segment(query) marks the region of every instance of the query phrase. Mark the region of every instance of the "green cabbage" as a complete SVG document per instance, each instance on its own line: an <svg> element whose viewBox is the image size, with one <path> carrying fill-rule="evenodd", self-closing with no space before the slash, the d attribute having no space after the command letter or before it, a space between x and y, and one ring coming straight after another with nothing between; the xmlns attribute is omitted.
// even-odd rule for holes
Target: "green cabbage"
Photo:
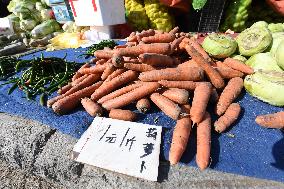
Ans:
<svg viewBox="0 0 284 189"><path fill-rule="evenodd" d="M278 66L280 66L283 70L284 68L284 40L282 40L277 49L276 54L276 59Z"/></svg>
<svg viewBox="0 0 284 189"><path fill-rule="evenodd" d="M233 54L231 57L236 60L238 60L242 62L246 62L247 60L247 58L243 57L245 56Z"/></svg>
<svg viewBox="0 0 284 189"><path fill-rule="evenodd" d="M45 21L44 22L34 28L31 32L32 38L42 38L49 34L53 33L53 32L61 30L61 29L60 25L54 20L53 19Z"/></svg>
<svg viewBox="0 0 284 189"><path fill-rule="evenodd" d="M283 42L284 38L284 32L276 32L278 33L273 33L272 35L273 39L272 43L269 49L268 48L268 52L270 52L273 57L276 58L276 52L278 47L282 40Z"/></svg>
<svg viewBox="0 0 284 189"><path fill-rule="evenodd" d="M282 71L282 69L277 65L277 61L273 58L269 52L267 53L259 53L252 56L244 63L246 64L253 68L255 70L260 70L275 71Z"/></svg>
<svg viewBox="0 0 284 189"><path fill-rule="evenodd" d="M268 23L264 21L257 21L259 22L255 22L251 27L251 28L254 27L264 27L268 28Z"/></svg>
<svg viewBox="0 0 284 189"><path fill-rule="evenodd" d="M35 20L21 20L20 23L20 28L25 31L31 31L35 26L36 28L37 22Z"/></svg>
<svg viewBox="0 0 284 189"><path fill-rule="evenodd" d="M278 23L276 24L272 23L268 25L268 29L273 33L279 32L283 32L284 31L284 27L282 23Z"/></svg>

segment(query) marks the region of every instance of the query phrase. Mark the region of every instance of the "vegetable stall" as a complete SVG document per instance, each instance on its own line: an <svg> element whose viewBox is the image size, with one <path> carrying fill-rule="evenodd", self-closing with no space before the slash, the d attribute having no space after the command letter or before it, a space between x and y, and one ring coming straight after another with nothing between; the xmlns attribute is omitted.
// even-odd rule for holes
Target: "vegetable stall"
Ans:
<svg viewBox="0 0 284 189"><path fill-rule="evenodd" d="M133 1L125 0L127 23L136 29L124 40L103 40L86 48L67 49L48 52L42 51L18 58L6 57L0 58L1 84L0 93L2 106L0 111L16 114L40 121L75 137L80 137L90 124L94 116L101 116L128 121L158 125L163 127L163 138L161 146L161 159L169 161L173 165L179 163L197 166L202 170L210 168L222 171L261 178L283 181L284 161L280 158L284 155L283 146L283 112L284 98L283 92L284 65L283 55L284 41L284 23L271 23L254 20L253 24L245 17L252 2L248 0L229 5L220 28L224 33L192 33L184 32L178 27L174 27L174 18L170 15L169 7L157 0ZM201 9L207 1L193 1L193 8ZM83 32L76 36L83 39ZM34 114L28 113L32 107Z"/></svg>

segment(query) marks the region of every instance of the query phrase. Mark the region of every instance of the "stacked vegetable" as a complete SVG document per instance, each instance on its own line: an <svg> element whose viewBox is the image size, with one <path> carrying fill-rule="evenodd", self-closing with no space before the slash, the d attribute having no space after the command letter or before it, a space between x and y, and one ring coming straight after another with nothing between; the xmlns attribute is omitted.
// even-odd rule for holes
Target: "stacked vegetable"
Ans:
<svg viewBox="0 0 284 189"><path fill-rule="evenodd" d="M124 45L118 45L112 49L108 48L94 52L96 58L79 69L70 83L61 89L58 96L48 100L47 105L52 108L54 112L61 115L69 113L81 103L87 112L92 116L101 116L107 114L112 118L130 121L134 121L137 115L124 107L135 102L138 110L143 113L147 112L151 107L151 102L164 112L164 114L177 121L173 135L169 158L172 164L177 164L186 148L192 127L197 126L197 150L196 161L201 170L209 166L210 159L211 115L206 111L209 104L216 107L216 114L219 118L214 124L215 132L224 132L238 117L242 107L237 103L233 103L243 88L243 77L254 72L250 67L239 61L231 58L225 58L224 62L215 62L204 50L194 37L189 38L178 32L178 27L168 32L156 31L152 29L137 33L132 33L128 38L128 42ZM234 39L219 37L216 43L223 43L228 40L230 45L224 44L224 48L231 45L233 40L232 52L225 54L232 54L236 47ZM191 106L189 100L192 94L193 98Z"/></svg>

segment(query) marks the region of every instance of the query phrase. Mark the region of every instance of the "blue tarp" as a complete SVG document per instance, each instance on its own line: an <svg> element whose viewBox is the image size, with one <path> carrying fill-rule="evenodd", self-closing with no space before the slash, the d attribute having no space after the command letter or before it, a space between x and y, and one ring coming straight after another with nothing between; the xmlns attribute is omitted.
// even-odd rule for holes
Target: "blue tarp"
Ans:
<svg viewBox="0 0 284 189"><path fill-rule="evenodd" d="M225 134L218 134L213 131L212 140L212 150L211 155L212 161L210 167L216 170L243 175L284 182L284 132L276 129L266 129L259 126L254 121L256 116L262 114L273 113L279 111L283 111L283 108L275 107L262 102L252 97L244 91L237 101L242 105L242 113L240 119ZM22 91L16 90L10 95L6 95L10 85L0 87L0 111L17 115L39 121L52 127L66 134L79 138L91 123L93 118L86 113L81 107L67 115L59 116L54 114L52 110L39 105L38 101L28 101ZM154 108L149 114L139 114L138 118L138 122L163 126L163 138L161 146L161 159L168 159L168 155L171 139L172 132L175 122L158 110ZM85 58L78 58L84 49L69 49L54 52L38 52L21 58L26 59L30 59L34 56L38 56L42 53L47 57L49 56L64 57L67 53L67 60L79 62L85 62ZM195 160L196 146L196 130L193 129L187 150L181 161L185 165L196 166ZM130 104L129 109L135 110L134 106Z"/></svg>

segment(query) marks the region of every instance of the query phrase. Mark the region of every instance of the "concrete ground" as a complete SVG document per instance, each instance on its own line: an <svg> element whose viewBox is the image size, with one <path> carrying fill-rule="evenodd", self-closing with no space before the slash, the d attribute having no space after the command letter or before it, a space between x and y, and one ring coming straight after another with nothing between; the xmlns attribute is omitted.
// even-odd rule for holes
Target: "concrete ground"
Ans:
<svg viewBox="0 0 284 189"><path fill-rule="evenodd" d="M27 188L31 189L36 188L44 189L47 188L51 189L56 188L84 189L103 188L127 189L142 188L172 189L177 188L278 188L284 188L284 183L264 180L230 174L209 170L201 172L196 168L183 166L179 165L170 167L167 162L160 162L159 173L159 182L152 182L139 179L82 164L72 161L69 157L73 147L77 140L73 138L38 122L11 115L4 113L0 113L0 189L23 189Z"/></svg>

